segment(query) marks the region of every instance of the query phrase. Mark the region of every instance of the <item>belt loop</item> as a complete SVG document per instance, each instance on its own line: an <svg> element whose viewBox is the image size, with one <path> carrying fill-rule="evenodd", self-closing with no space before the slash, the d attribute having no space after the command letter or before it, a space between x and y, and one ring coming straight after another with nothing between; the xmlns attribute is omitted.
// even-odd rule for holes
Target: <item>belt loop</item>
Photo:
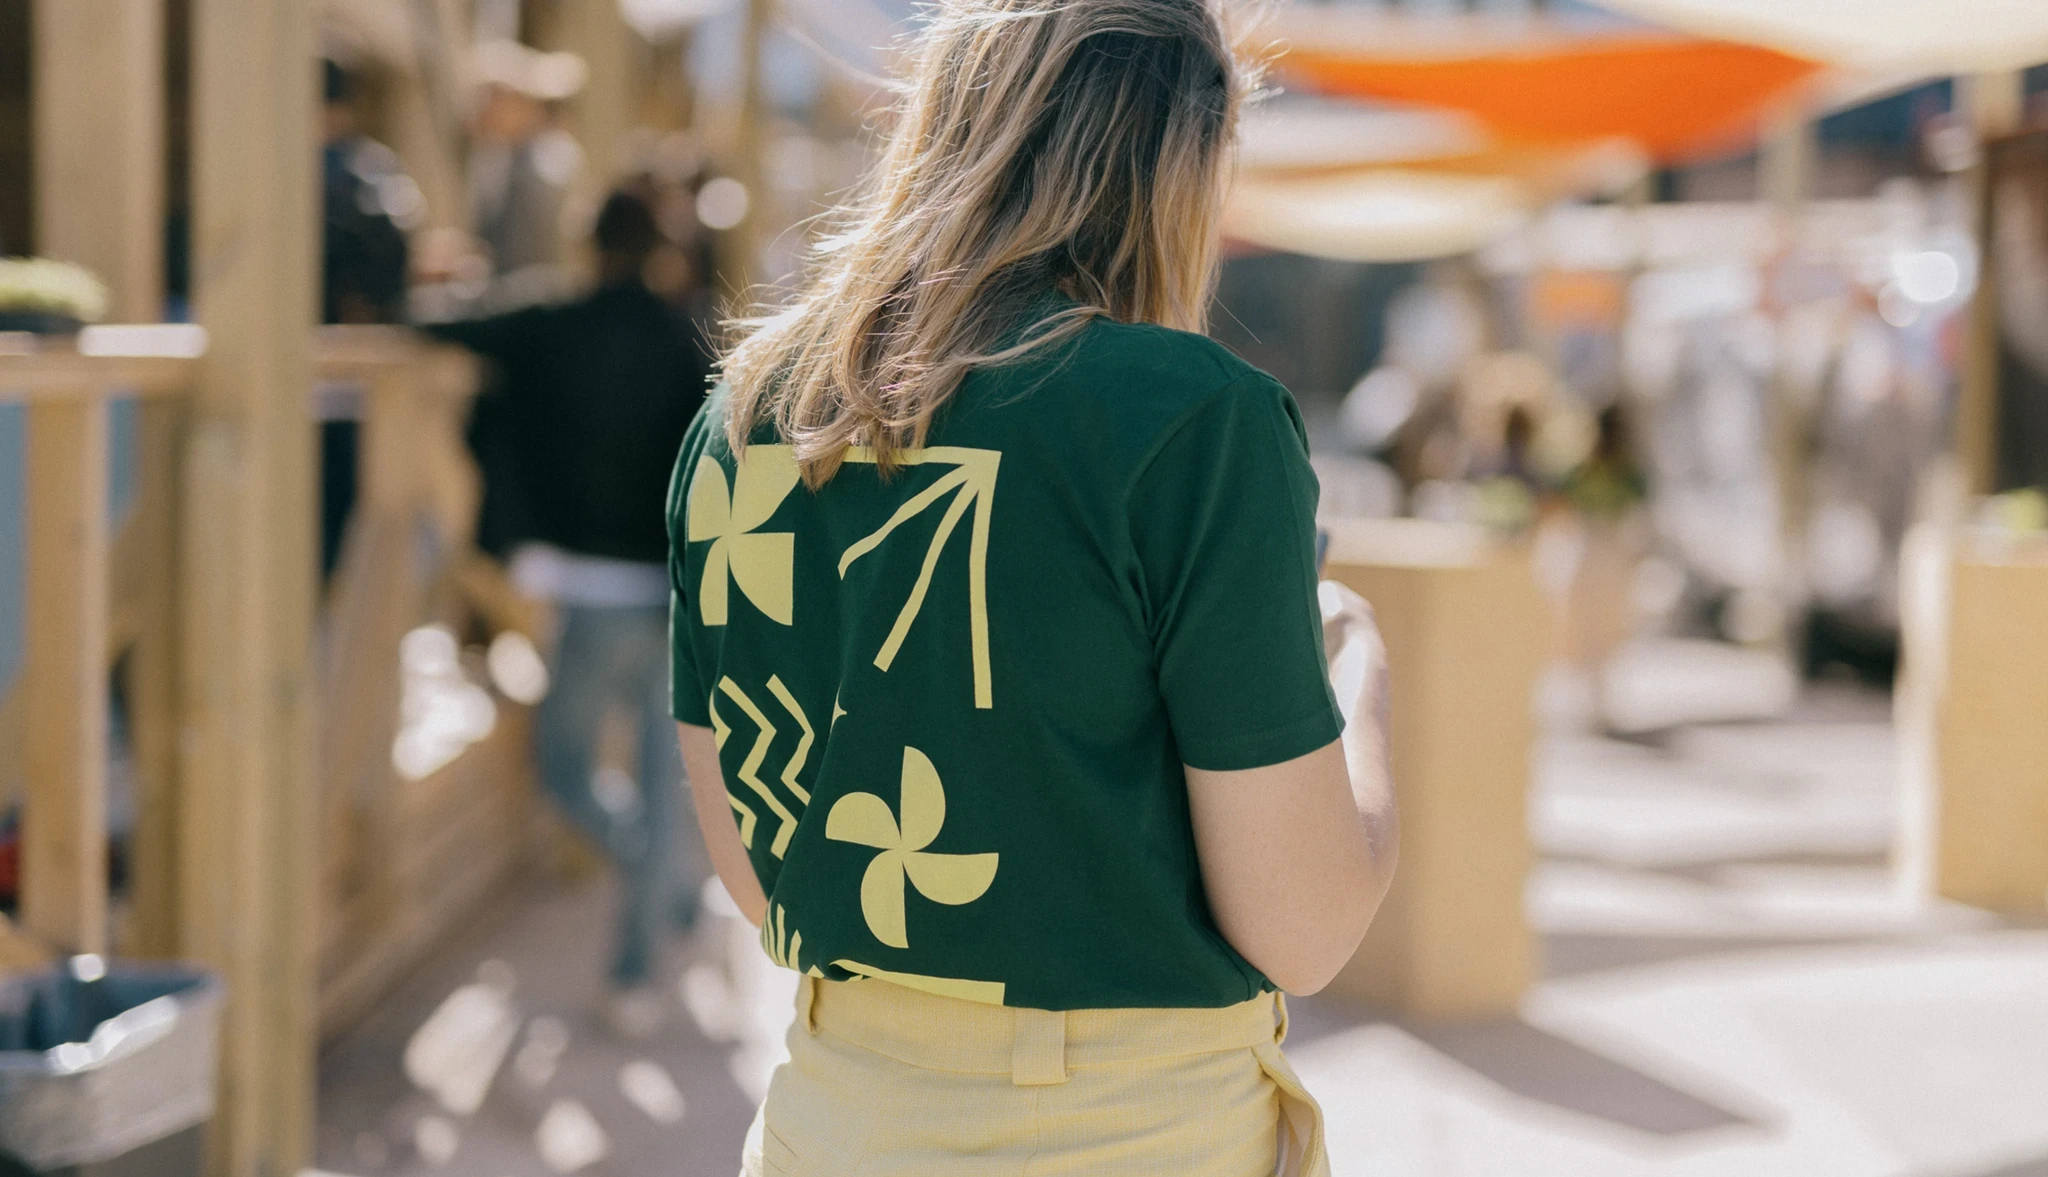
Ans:
<svg viewBox="0 0 2048 1177"><path fill-rule="evenodd" d="M1274 1041L1278 1044L1284 1044L1289 1032L1289 1018L1285 993L1275 990L1274 995L1274 1001L1276 1013L1276 1027Z"/></svg>
<svg viewBox="0 0 2048 1177"><path fill-rule="evenodd" d="M1060 1085L1068 1080L1065 1062L1066 1014L1062 1012L1023 1008L1012 1010L1014 1017L1013 1050L1013 1084L1017 1086Z"/></svg>
<svg viewBox="0 0 2048 1177"><path fill-rule="evenodd" d="M799 976L799 985L796 997L797 1018L809 1034L815 1036L818 1032L815 1004L817 995L817 979L807 973Z"/></svg>

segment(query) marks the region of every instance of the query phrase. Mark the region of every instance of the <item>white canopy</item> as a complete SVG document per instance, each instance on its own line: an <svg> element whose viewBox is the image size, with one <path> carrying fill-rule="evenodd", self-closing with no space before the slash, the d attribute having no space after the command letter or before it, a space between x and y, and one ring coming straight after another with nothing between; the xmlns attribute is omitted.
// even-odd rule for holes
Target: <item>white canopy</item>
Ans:
<svg viewBox="0 0 2048 1177"><path fill-rule="evenodd" d="M1698 35L1767 46L1802 57L1869 71L1957 74L2011 70L2048 62L2048 0L1599 0L1604 7Z"/></svg>
<svg viewBox="0 0 2048 1177"><path fill-rule="evenodd" d="M1529 190L1514 179L1386 168L1301 179L1262 179L1248 175L1238 183L1225 219L1225 231L1234 238L1268 248L1342 260L1381 262L1420 260L1469 252L1486 245L1522 222L1534 198Z"/></svg>

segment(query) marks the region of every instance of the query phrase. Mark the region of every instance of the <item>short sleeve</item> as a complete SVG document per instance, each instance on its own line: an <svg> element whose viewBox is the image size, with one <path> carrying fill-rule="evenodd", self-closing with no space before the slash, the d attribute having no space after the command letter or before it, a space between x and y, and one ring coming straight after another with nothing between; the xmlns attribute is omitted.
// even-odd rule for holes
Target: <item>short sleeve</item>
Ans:
<svg viewBox="0 0 2048 1177"><path fill-rule="evenodd" d="M1243 378L1191 411L1162 442L1133 486L1129 521L1153 643L1158 684L1182 760L1191 767L1218 772L1280 764L1328 745L1340 737L1343 726L1327 676L1316 593L1315 514L1318 491L1298 410L1287 390L1260 374Z"/></svg>
<svg viewBox="0 0 2048 1177"><path fill-rule="evenodd" d="M687 434L669 488L666 508L670 545L668 564L670 584L671 714L677 721L699 727L710 727L709 696L700 674L697 654L698 628L692 621L690 613L686 553L686 508L689 478L694 467L693 455L699 450L697 440L704 426L702 412Z"/></svg>

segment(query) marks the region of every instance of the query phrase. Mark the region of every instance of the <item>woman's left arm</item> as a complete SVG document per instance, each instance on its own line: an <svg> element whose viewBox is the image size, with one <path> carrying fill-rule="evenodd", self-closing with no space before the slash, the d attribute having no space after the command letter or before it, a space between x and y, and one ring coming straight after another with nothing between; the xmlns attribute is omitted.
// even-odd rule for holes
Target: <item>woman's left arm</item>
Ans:
<svg viewBox="0 0 2048 1177"><path fill-rule="evenodd" d="M740 836L727 795L713 730L679 722L677 726L684 765L688 776L697 821L717 875L744 916L758 928L764 921L768 902Z"/></svg>

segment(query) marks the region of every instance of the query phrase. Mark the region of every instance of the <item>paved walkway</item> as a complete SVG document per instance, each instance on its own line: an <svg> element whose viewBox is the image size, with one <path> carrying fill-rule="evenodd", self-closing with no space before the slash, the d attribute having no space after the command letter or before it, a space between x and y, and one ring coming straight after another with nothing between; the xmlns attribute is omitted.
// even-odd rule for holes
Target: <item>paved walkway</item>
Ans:
<svg viewBox="0 0 2048 1177"><path fill-rule="evenodd" d="M1529 889L1530 914L1544 937L1548 971L1515 1020L1412 1026L1313 1001L1295 1003L1294 1062L1326 1106L1339 1177L2048 1177L2048 933L1902 894L1887 867L1895 826L1894 756L1883 698L1823 691L1790 704L1771 667L1707 648L1646 648L1629 673L1646 734L1622 740L1555 734L1540 748L1532 821L1542 860ZM736 927L737 979L703 967L685 975L673 1028L639 1048L612 1041L589 1016L612 900L603 886L564 894L535 884L515 894L323 1061L320 1164L353 1177L542 1177L574 1168L593 1177L728 1177L773 1053L793 978L777 973ZM450 993L482 976L471 996L471 1072L496 1078L473 1113L449 1050L416 1044L413 1070L442 1085L439 1098L405 1077L406 1045Z"/></svg>

